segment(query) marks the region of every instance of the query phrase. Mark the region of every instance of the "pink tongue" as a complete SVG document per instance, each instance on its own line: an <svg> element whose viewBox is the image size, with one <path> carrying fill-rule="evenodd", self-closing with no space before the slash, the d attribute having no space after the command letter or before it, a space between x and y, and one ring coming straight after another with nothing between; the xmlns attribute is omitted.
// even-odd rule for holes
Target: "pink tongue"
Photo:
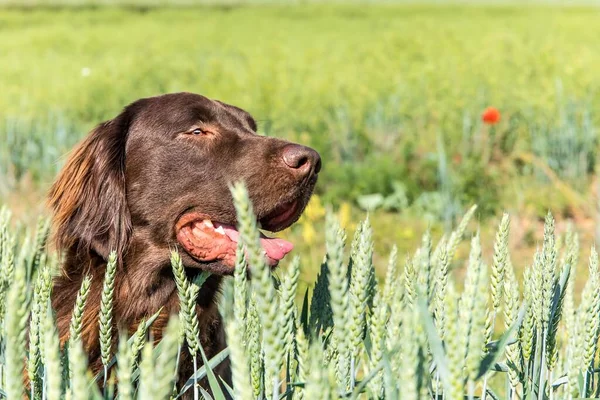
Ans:
<svg viewBox="0 0 600 400"><path fill-rule="evenodd" d="M293 244L285 240L277 238L268 238L262 232L260 242L267 256L271 259L276 261L280 260L293 249ZM222 226L225 233L231 240L237 243L239 239L239 232L232 225L227 225L215 224L216 227Z"/></svg>
<svg viewBox="0 0 600 400"><path fill-rule="evenodd" d="M262 247L265 251L267 256L272 259L278 261L284 258L285 255L290 252L293 248L293 244L285 240L276 238L271 238L263 237L260 239Z"/></svg>

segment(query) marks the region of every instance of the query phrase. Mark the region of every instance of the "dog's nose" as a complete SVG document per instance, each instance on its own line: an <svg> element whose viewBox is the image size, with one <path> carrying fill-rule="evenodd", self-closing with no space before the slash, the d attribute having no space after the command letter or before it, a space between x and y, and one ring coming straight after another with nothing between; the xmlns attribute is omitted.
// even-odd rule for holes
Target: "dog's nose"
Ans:
<svg viewBox="0 0 600 400"><path fill-rule="evenodd" d="M319 153L308 147L300 145L292 144L284 147L282 155L283 160L286 166L293 170L298 174L304 176L318 173L321 168L321 159Z"/></svg>

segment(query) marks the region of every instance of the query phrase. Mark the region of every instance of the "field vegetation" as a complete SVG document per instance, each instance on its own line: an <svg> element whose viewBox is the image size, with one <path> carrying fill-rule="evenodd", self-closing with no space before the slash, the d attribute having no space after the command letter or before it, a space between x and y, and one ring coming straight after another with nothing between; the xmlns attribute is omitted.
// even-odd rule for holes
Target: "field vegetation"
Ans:
<svg viewBox="0 0 600 400"><path fill-rule="evenodd" d="M60 349L49 301L52 271L56 269L56 257L44 249L49 225L41 219L34 235L21 236L10 228L10 212L3 208L0 214L0 320L2 324L0 393L8 398L57 399L113 398L115 392L119 399L168 399L194 392L194 398L221 399L228 392L237 399L328 399L349 398L392 399L461 398L562 399L597 397L600 392L597 365L600 328L600 274L597 251L592 247L587 265L589 273L580 301L576 301L572 277L581 272L578 234L573 229L557 237L553 215L546 215L542 247L538 249L522 278L517 276L509 251L510 217L505 213L496 232L491 259L483 259L480 233L471 234L469 257L465 266L455 262L455 255L477 207L472 207L450 234L434 239L428 230L422 238L421 246L407 257L400 273L397 248L391 250L384 280L379 284L373 263L373 231L368 219L360 223L346 252L347 235L333 214L327 213L326 254L313 290L304 290L303 301L296 303L301 261L296 256L279 278L273 277L263 255L252 207L243 183L231 188L239 220L240 242L234 277L226 281L220 311L226 322L229 347L208 362L203 352L195 306L196 298L208 272L188 281L178 253L172 252L171 262L181 304L179 315L173 317L161 342L155 346L145 338L155 316L149 316L130 338L125 332L117 333L112 322L112 294L115 289L116 254L110 254L99 313L99 333L104 369L94 377L87 373L80 338L90 280L85 278L72 314L69 343ZM174 388L178 354L185 345L193 356L195 372L184 387ZM211 370L228 356L232 363L233 388L220 380ZM456 284L454 268L466 269L462 290ZM210 387L210 393L195 384L204 378ZM24 370L28 378L28 386L23 385ZM104 382L102 391L92 382ZM249 268L253 279L246 279Z"/></svg>
<svg viewBox="0 0 600 400"><path fill-rule="evenodd" d="M377 6L312 4L303 6L127 7L8 8L0 10L2 69L0 76L0 197L26 223L33 225L37 216L44 213L43 196L70 148L97 123L115 116L124 105L141 97L176 91L194 91L244 107L259 120L259 132L309 144L321 152L325 166L317 189L321 205L338 204L357 221L369 209L381 250L388 252L394 243L405 251L415 246L428 225L436 232L449 231L469 205L479 203L478 218L497 217L504 210L514 215L515 242L527 253L541 238L543 216L551 209L561 221L576 217L586 243L593 237L592 223L597 214L594 172L598 149L599 80L594 72L600 64L598 10L588 7L441 5L381 5ZM311 264L316 265L323 248L312 250L323 238L323 214L318 203L310 227L296 228L284 233L294 239L301 254L315 254ZM501 121L492 127L481 122L481 112L489 105L501 110ZM483 226L482 236L494 234Z"/></svg>
<svg viewBox="0 0 600 400"><path fill-rule="evenodd" d="M510 207L542 218L550 207L558 215L592 217L589 196L598 145L597 116L592 112L600 106L599 83L594 70L600 64L598 12L596 8L535 6L392 6L330 5L280 6L161 8L33 8L0 10L2 67L0 141L0 193L5 199L21 189L32 196L43 192L61 165L65 152L97 123L115 116L123 106L139 98L174 91L192 91L233 103L249 110L259 120L260 132L306 143L320 151L326 163L318 190L326 204L348 201L355 206L395 213L416 214L449 227L466 208L477 201L482 218ZM488 105L500 109L501 121L492 127L483 124L479 115ZM566 183L571 191L560 191L553 197L537 195L552 190L559 180Z"/></svg>
<svg viewBox="0 0 600 400"><path fill-rule="evenodd" d="M110 328L110 308L103 310L105 371L95 378L86 373L77 331L86 296L85 284L72 323L72 340L65 351L59 352L52 313L47 311L51 274L56 272L58 257L44 246L48 235L44 195L72 146L101 121L114 117L125 105L141 97L176 91L193 91L246 108L259 121L259 133L284 138L315 147L325 160L316 193L299 223L281 234L295 243L294 258L270 280L254 246L256 234L250 207L242 185L235 192L249 260L238 260L237 274L225 291L223 310L233 346L208 364L232 357L236 398L422 398L426 395L459 398L555 399L600 396L597 348L600 310L598 257L592 245L600 237L598 173L600 108L600 9L592 6L514 5L306 4L157 6L137 0L126 6L98 7L76 1L66 7L13 5L0 9L0 204L7 205L0 214L0 397L19 398L22 392L41 399L110 397L117 377L120 398L167 398L172 394L175 360L181 346L189 346L200 366L203 354L196 340L193 313L185 312L202 282L188 282L182 277L177 254L172 255L183 311L170 325L166 340L157 346L145 343L145 329L153 317L130 339ZM195 379L219 380L201 366L185 390L193 393ZM499 110L499 122L487 124L482 114L489 106ZM104 394L87 385L92 378L109 382ZM244 281L245 268L256 269L258 280ZM32 386L19 384L24 365ZM106 281L106 304L110 304L111 282Z"/></svg>

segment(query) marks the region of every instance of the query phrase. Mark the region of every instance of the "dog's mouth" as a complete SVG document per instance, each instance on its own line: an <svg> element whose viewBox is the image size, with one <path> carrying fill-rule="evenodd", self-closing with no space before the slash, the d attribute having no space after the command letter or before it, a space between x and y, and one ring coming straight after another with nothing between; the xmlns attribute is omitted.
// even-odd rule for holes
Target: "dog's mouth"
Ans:
<svg viewBox="0 0 600 400"><path fill-rule="evenodd" d="M177 240L188 254L197 260L203 262L212 262L217 261L234 269L235 265L237 243L240 239L238 230L235 225L212 220L210 216L201 213L194 212L183 215L176 224ZM301 200L297 199L279 206L265 216L259 219L260 226L267 231L276 232L286 228L295 222L302 210ZM293 244L283 239L269 237L261 232L260 241L268 265L275 267L293 248Z"/></svg>

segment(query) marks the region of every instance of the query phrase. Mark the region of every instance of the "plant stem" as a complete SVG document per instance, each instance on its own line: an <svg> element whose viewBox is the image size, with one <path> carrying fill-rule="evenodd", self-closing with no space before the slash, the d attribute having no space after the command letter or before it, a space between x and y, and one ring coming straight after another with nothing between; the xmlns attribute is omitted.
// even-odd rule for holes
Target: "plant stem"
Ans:
<svg viewBox="0 0 600 400"><path fill-rule="evenodd" d="M439 372L436 368L436 377L435 394L435 399L437 400L438 398L439 383L440 379Z"/></svg>
<svg viewBox="0 0 600 400"><path fill-rule="evenodd" d="M545 392L544 387L544 383L545 372L544 370L545 366L545 362L546 340L546 335L541 334L543 338L542 345L541 358L540 369L540 373L538 391L538 400L543 400Z"/></svg>
<svg viewBox="0 0 600 400"><path fill-rule="evenodd" d="M198 400L199 398L198 384L197 377L197 356L195 353L193 358L194 368L194 400Z"/></svg>
<svg viewBox="0 0 600 400"><path fill-rule="evenodd" d="M44 373L42 381L42 400L45 400L46 398L46 379L47 369L45 365L44 368Z"/></svg>
<svg viewBox="0 0 600 400"><path fill-rule="evenodd" d="M536 385L541 379L541 365L540 367L542 357L541 352L543 351L542 346L538 345L542 342L542 334L541 330L536 328L535 352L533 355L533 367L531 373L531 378L529 391L530 395L530 398L534 398L535 394ZM540 388L538 384L538 396L539 398Z"/></svg>
<svg viewBox="0 0 600 400"><path fill-rule="evenodd" d="M487 385L487 373L484 377L483 384L482 392L482 396L481 399L484 400L486 399Z"/></svg>
<svg viewBox="0 0 600 400"><path fill-rule="evenodd" d="M474 394L475 386L474 382L470 379L469 378L468 385L468 399L470 400L474 400Z"/></svg>
<svg viewBox="0 0 600 400"><path fill-rule="evenodd" d="M107 378L108 370L107 365L103 365L104 369L103 386L103 391L105 396L106 396L106 392Z"/></svg>
<svg viewBox="0 0 600 400"><path fill-rule="evenodd" d="M273 379L273 387L272 400L278 400L279 398L279 385L278 378L276 375Z"/></svg>
<svg viewBox="0 0 600 400"><path fill-rule="evenodd" d="M355 371L355 360L354 356L351 357L350 372L350 391L351 393L354 389L355 381L354 369Z"/></svg>
<svg viewBox="0 0 600 400"><path fill-rule="evenodd" d="M549 378L548 380L550 385L549 386L549 399L552 400L553 400L553 397L554 391L552 387L552 371L549 371Z"/></svg>

